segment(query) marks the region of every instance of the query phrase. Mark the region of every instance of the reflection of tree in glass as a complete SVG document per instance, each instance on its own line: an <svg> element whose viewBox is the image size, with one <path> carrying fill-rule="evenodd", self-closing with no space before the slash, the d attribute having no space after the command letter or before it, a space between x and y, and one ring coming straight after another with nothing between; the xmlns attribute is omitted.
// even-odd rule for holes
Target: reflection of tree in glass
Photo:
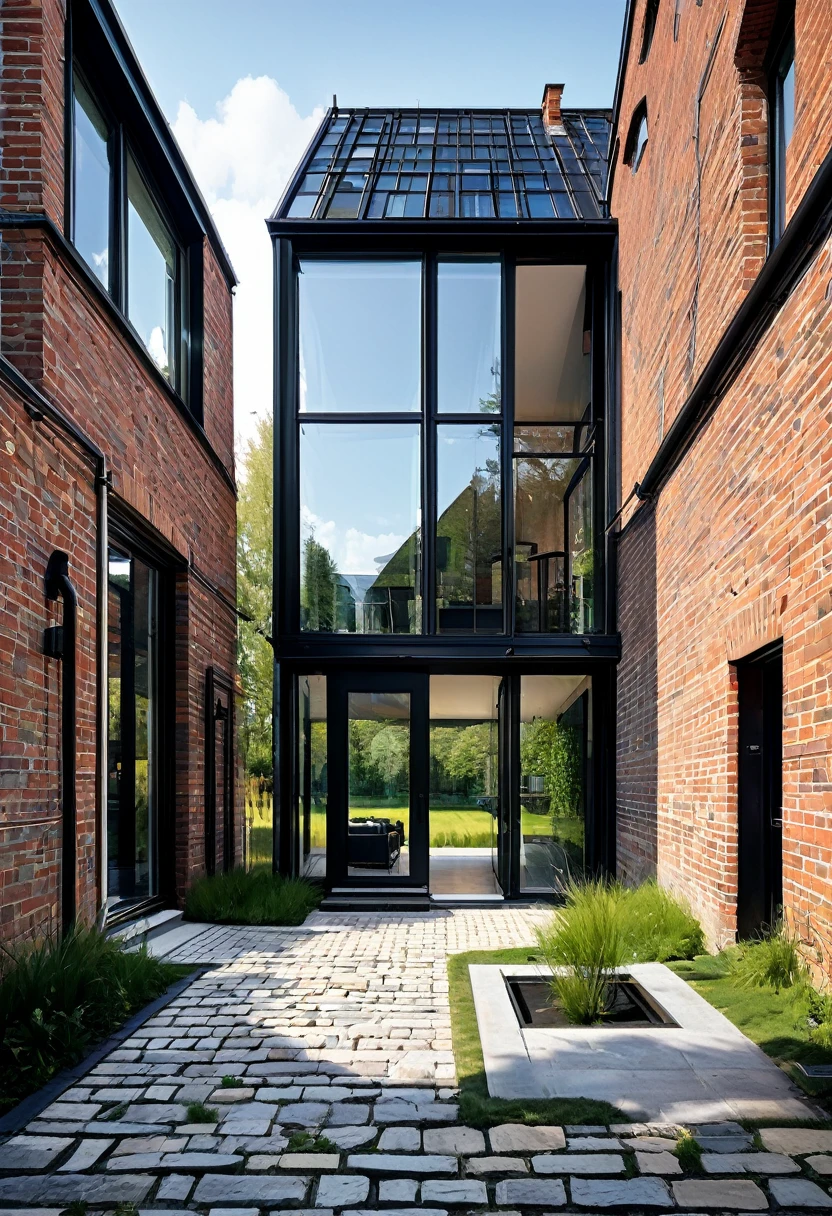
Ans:
<svg viewBox="0 0 832 1216"><path fill-rule="evenodd" d="M521 765L523 773L528 776L538 776L544 778L544 788L550 799L550 813L553 819L580 815L582 810L583 790L583 750L582 731L579 726L538 718L523 726L521 741Z"/></svg>
<svg viewBox="0 0 832 1216"><path fill-rule="evenodd" d="M490 369L495 381L495 387L493 391L479 401L480 412L499 414L502 408L501 397L501 371L499 358L497 358Z"/></svg>
<svg viewBox="0 0 832 1216"><path fill-rule="evenodd" d="M432 765L431 786L438 794L462 793L467 797L491 793L496 767L496 723L482 722L464 726L433 726L430 732L430 752Z"/></svg>
<svg viewBox="0 0 832 1216"><path fill-rule="evenodd" d="M409 773L409 757L410 733L408 728L398 725L386 725L375 735L370 746L370 757L383 778L388 793L401 786L406 786Z"/></svg>
<svg viewBox="0 0 832 1216"><path fill-rule="evenodd" d="M332 631L335 623L335 594L337 579L337 568L327 549L315 540L314 531L304 541L303 556L303 573L302 596L303 628L310 630Z"/></svg>

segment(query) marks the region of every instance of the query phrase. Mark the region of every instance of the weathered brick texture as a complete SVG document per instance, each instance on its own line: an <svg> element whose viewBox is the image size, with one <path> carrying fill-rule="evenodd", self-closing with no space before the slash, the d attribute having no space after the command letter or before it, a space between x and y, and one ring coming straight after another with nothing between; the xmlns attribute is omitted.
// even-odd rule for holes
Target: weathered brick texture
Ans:
<svg viewBox="0 0 832 1216"><path fill-rule="evenodd" d="M112 475L111 511L115 519L143 518L163 550L171 546L176 555L175 687L174 798L159 814L174 825L175 899L181 900L190 881L204 870L204 696L206 668L213 665L234 677L236 621L223 596L233 604L236 595L233 437L230 289L208 241L204 247L205 340L204 427L214 458L81 273L47 228L5 227L2 236L0 352L105 452ZM90 920L100 904L96 862L96 499L90 460L45 424L33 422L0 370L0 745L0 935L13 936L55 919L58 905L61 848L60 763L60 665L42 656L44 629L55 620L56 606L45 601L42 575L54 548L66 549L78 598L78 814L76 838L79 912ZM62 222L64 166L63 127L63 66L64 6L57 0L27 3L5 0L2 7L0 79L3 133L0 205L7 210L43 213L59 227ZM241 856L242 803L238 804L236 855Z"/></svg>
<svg viewBox="0 0 832 1216"><path fill-rule="evenodd" d="M784 897L786 914L828 971L832 957L832 548L832 243L827 242L705 428L652 505L629 509L619 545L620 609L623 655L619 678L618 810L620 870L629 878L652 871L691 900L716 945L735 933L737 866L737 700L735 662L772 640L784 639ZM755 72L765 48L766 4L755 0L728 5L707 0L682 8L677 43L673 39L673 7L661 5L653 48L644 66L632 50L623 94L622 123L646 94L650 125L649 146L637 174L618 164L612 202L620 224L620 270L623 298L622 483L626 492L641 476L764 261L767 196L766 113ZM796 0L796 124L787 159L788 215L792 214L832 143L832 12L826 0Z"/></svg>

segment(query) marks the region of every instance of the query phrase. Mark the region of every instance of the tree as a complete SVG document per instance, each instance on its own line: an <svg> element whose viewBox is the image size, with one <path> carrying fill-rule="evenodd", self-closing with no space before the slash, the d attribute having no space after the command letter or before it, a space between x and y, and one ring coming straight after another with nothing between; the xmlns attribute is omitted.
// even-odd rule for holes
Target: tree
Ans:
<svg viewBox="0 0 832 1216"><path fill-rule="evenodd" d="M371 759L383 778L387 792L407 783L409 768L410 733L407 727L399 725L386 725L373 737L369 750Z"/></svg>
<svg viewBox="0 0 832 1216"><path fill-rule="evenodd" d="M252 621L239 620L238 629L238 668L243 691L241 711L240 734L248 774L266 776L272 775L272 699L273 655L267 637L271 632L272 578L273 425L269 416L258 421L253 438L248 443L241 465L238 496L237 585L239 607Z"/></svg>
<svg viewBox="0 0 832 1216"><path fill-rule="evenodd" d="M492 749L491 736L491 725L488 721L471 725L459 731L447 759L446 765L449 775L484 790L488 789L490 782L490 765Z"/></svg>
<svg viewBox="0 0 832 1216"><path fill-rule="evenodd" d="M337 568L328 550L316 540L313 531L305 540L303 548L303 578L301 596L304 629L331 631L335 628L336 589L338 574Z"/></svg>
<svg viewBox="0 0 832 1216"><path fill-rule="evenodd" d="M524 727L521 743L521 763L524 774L544 777L545 792L550 796L550 812L553 818L580 815L583 798L583 757L582 732L579 726L543 719L536 719Z"/></svg>

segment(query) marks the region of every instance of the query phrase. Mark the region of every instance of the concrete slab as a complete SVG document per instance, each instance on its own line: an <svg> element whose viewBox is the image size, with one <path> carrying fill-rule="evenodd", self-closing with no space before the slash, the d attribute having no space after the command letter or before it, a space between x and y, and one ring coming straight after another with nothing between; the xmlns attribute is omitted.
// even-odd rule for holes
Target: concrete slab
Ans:
<svg viewBox="0 0 832 1216"><path fill-rule="evenodd" d="M504 1099L578 1097L608 1101L636 1119L679 1124L718 1122L749 1118L813 1118L819 1114L777 1066L717 1010L663 964L649 963L627 968L679 1025L633 1029L609 1027L573 1027L566 1029L520 1028L506 987L505 976L546 976L546 969L535 965L473 966L469 967L490 1095Z"/></svg>

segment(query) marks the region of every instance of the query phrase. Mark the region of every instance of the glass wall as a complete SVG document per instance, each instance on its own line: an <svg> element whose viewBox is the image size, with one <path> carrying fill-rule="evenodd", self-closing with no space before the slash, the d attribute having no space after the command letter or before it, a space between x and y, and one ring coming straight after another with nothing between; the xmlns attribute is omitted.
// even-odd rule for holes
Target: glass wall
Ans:
<svg viewBox="0 0 832 1216"><path fill-rule="evenodd" d="M435 542L437 624L439 633L500 633L503 629L502 591L502 505L500 452L501 426L496 423L487 426L454 424L439 425L437 429L437 524Z"/></svg>
<svg viewBox="0 0 832 1216"><path fill-rule="evenodd" d="M581 877L585 863L585 819L592 744L591 721L591 682L589 677L552 675L521 676L520 715L520 891L561 891L570 878Z"/></svg>
<svg viewBox="0 0 832 1216"><path fill-rule="evenodd" d="M437 276L437 352L438 374L437 408L440 413L501 413L500 359L501 355L501 267L499 261L479 261L468 259L459 261L439 261Z"/></svg>
<svg viewBox="0 0 832 1216"><path fill-rule="evenodd" d="M338 424L303 422L300 428L301 563L301 621L303 630L345 633L418 633L421 628L420 563L420 428L418 424Z"/></svg>
<svg viewBox="0 0 832 1216"><path fill-rule="evenodd" d="M157 572L128 553L112 548L109 554L108 610L109 614L108 669L108 799L107 816L108 900L109 905L140 902L158 894L157 785L158 758L157 701Z"/></svg>
<svg viewBox="0 0 832 1216"><path fill-rule="evenodd" d="M550 423L581 420L588 416L590 405L590 344L591 328L587 307L586 268L580 265L517 265L515 319L515 422Z"/></svg>
<svg viewBox="0 0 832 1216"><path fill-rule="evenodd" d="M368 876L375 871L402 876L409 876L411 708L410 692L348 692L348 736L349 810L347 871L350 876Z"/></svg>
<svg viewBox="0 0 832 1216"><path fill-rule="evenodd" d="M326 871L327 810L328 785L327 764L327 702L326 677L321 675L299 677L298 768L299 829L298 834L298 873L309 878L324 878Z"/></svg>
<svg viewBox="0 0 832 1216"><path fill-rule="evenodd" d="M371 261L303 261L298 279L300 339L299 390L300 411L357 414L421 411L421 262Z"/></svg>

